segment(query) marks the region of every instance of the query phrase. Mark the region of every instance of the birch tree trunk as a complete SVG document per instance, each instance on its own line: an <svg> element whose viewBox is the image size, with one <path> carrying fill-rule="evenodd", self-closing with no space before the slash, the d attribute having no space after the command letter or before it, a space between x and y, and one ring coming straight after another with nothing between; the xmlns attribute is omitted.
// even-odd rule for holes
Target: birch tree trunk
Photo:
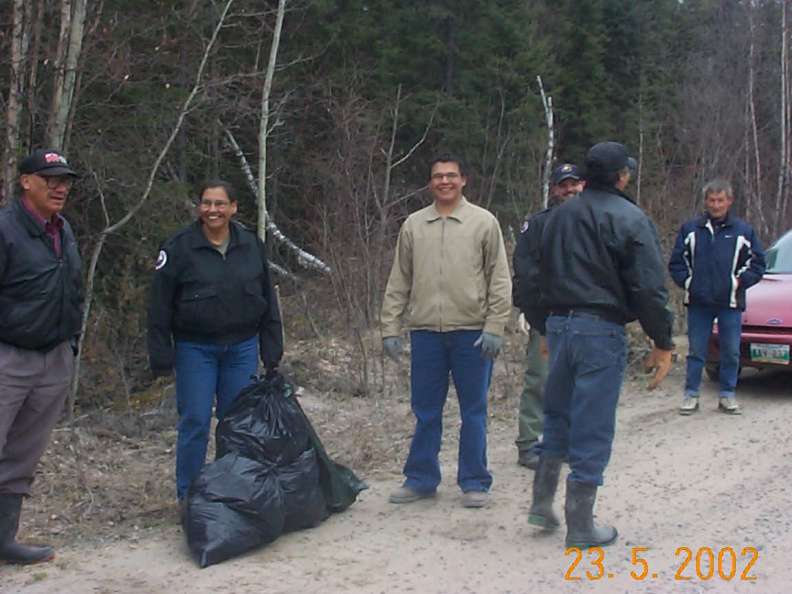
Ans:
<svg viewBox="0 0 792 594"><path fill-rule="evenodd" d="M257 196L258 208L258 219L257 232L263 242L266 238L266 233L268 212L266 198L267 154L267 142L269 134L270 108L270 98L281 34L287 0L279 0L274 31L270 50L269 59L262 95L261 112L261 118L259 132L258 192Z"/></svg>
<svg viewBox="0 0 792 594"><path fill-rule="evenodd" d="M82 46L87 0L62 0L61 7L61 27L57 53L55 61L55 74L54 89L47 136L47 144L65 151L66 134L67 126L72 107L77 77L77 67L82 49Z"/></svg>
<svg viewBox="0 0 792 594"><path fill-rule="evenodd" d="M549 198L550 177L552 173L552 169L554 150L554 128L553 105L551 96L546 95L543 85L541 77L537 75L537 80L546 117L547 133L548 136L546 154L545 169L542 179L542 201L543 209L548 208Z"/></svg>
<svg viewBox="0 0 792 594"><path fill-rule="evenodd" d="M788 43L790 31L788 17L789 0L782 0L781 53L780 117L779 167L775 203L775 212L773 233L776 238L785 227L786 223L787 199L790 183L790 121L790 95L792 88L789 78L789 48Z"/></svg>
<svg viewBox="0 0 792 594"><path fill-rule="evenodd" d="M750 1L746 7L749 24L750 34L748 64L749 73L748 88L748 121L750 140L746 144L746 154L752 156L753 162L753 171L754 179L752 184L750 176L750 165L746 162L746 182L751 190L749 197L750 202L746 206L746 212L753 211L756 215L757 224L761 234L765 234L769 231L764 215L762 195L762 174L757 122L755 93L756 59L756 29L752 13L752 7Z"/></svg>
<svg viewBox="0 0 792 594"><path fill-rule="evenodd" d="M25 69L28 62L29 30L32 22L32 13L33 3L22 0L14 0L12 37L11 42L11 76L5 120L6 125L5 144L3 163L3 183L0 189L0 204L12 200L16 177L17 153L19 147L22 104L21 99L25 91Z"/></svg>

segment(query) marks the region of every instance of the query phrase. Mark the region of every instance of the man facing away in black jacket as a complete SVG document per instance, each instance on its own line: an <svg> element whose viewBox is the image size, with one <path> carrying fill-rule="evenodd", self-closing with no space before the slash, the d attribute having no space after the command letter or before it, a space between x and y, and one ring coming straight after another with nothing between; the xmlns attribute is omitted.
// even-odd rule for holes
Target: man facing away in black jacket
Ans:
<svg viewBox="0 0 792 594"><path fill-rule="evenodd" d="M667 373L671 362L673 312L666 307L665 268L656 228L625 192L636 163L621 144L605 141L591 147L586 156L583 192L557 207L544 225L536 266L526 268L534 272L524 279L527 294L538 294L538 302L528 304L528 319L545 318L549 365L543 405L545 417L539 465L534 478L533 499L528 522L549 531L560 526L552 505L563 461L567 456L570 468L565 507L568 547L604 546L615 542L618 533L613 526L595 527L593 521L593 506L610 456L615 427L615 414L627 361L626 323L637 319L656 346L651 359L659 363L651 387L656 387Z"/></svg>

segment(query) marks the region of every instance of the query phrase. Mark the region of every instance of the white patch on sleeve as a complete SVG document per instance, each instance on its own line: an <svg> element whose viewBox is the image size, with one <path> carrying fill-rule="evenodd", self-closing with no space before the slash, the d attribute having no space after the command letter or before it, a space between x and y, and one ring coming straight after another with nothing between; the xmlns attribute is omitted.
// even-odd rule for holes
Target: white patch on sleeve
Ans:
<svg viewBox="0 0 792 594"><path fill-rule="evenodd" d="M157 261L156 260L155 270L159 270L163 268L166 264L168 259L167 254L164 250L160 250L158 254Z"/></svg>

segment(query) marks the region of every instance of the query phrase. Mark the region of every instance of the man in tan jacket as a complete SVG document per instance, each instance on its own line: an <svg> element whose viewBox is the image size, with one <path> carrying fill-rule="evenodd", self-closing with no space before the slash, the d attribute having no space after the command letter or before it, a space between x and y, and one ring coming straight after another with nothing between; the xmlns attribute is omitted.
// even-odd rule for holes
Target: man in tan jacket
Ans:
<svg viewBox="0 0 792 594"><path fill-rule="evenodd" d="M394 262L383 302L381 317L384 351L395 361L402 352L400 318L406 312L411 344L411 406L416 418L416 428L403 472L406 478L403 486L390 495L391 503L408 503L435 496L441 477L438 457L442 438L442 415L451 376L456 387L462 421L459 443L457 483L462 491L462 504L466 507L484 507L493 478L487 468L486 445L487 396L494 359L501 350L503 332L511 307L511 282L506 253L499 224L491 213L468 202L462 193L467 180L466 166L460 156L445 154L435 157L431 163L429 186L434 197L433 204L409 216L400 230Z"/></svg>

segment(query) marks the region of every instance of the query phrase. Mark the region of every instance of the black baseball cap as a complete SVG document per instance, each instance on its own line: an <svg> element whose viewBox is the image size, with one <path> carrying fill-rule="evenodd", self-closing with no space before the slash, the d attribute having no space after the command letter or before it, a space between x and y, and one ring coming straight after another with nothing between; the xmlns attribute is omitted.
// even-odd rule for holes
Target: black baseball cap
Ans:
<svg viewBox="0 0 792 594"><path fill-rule="evenodd" d="M23 159L20 164L19 169L19 174L35 174L44 177L67 175L75 177L81 177L68 165L67 161L57 149L35 149L32 153Z"/></svg>
<svg viewBox="0 0 792 594"><path fill-rule="evenodd" d="M552 185L557 185L566 179L570 178L578 181L581 179L578 168L575 164L568 163L564 163L554 170L552 178Z"/></svg>
<svg viewBox="0 0 792 594"><path fill-rule="evenodd" d="M607 141L595 144L589 150L586 156L586 170L593 173L619 171L626 168L637 169L637 163L635 159L629 156L626 149L623 145L616 142Z"/></svg>

